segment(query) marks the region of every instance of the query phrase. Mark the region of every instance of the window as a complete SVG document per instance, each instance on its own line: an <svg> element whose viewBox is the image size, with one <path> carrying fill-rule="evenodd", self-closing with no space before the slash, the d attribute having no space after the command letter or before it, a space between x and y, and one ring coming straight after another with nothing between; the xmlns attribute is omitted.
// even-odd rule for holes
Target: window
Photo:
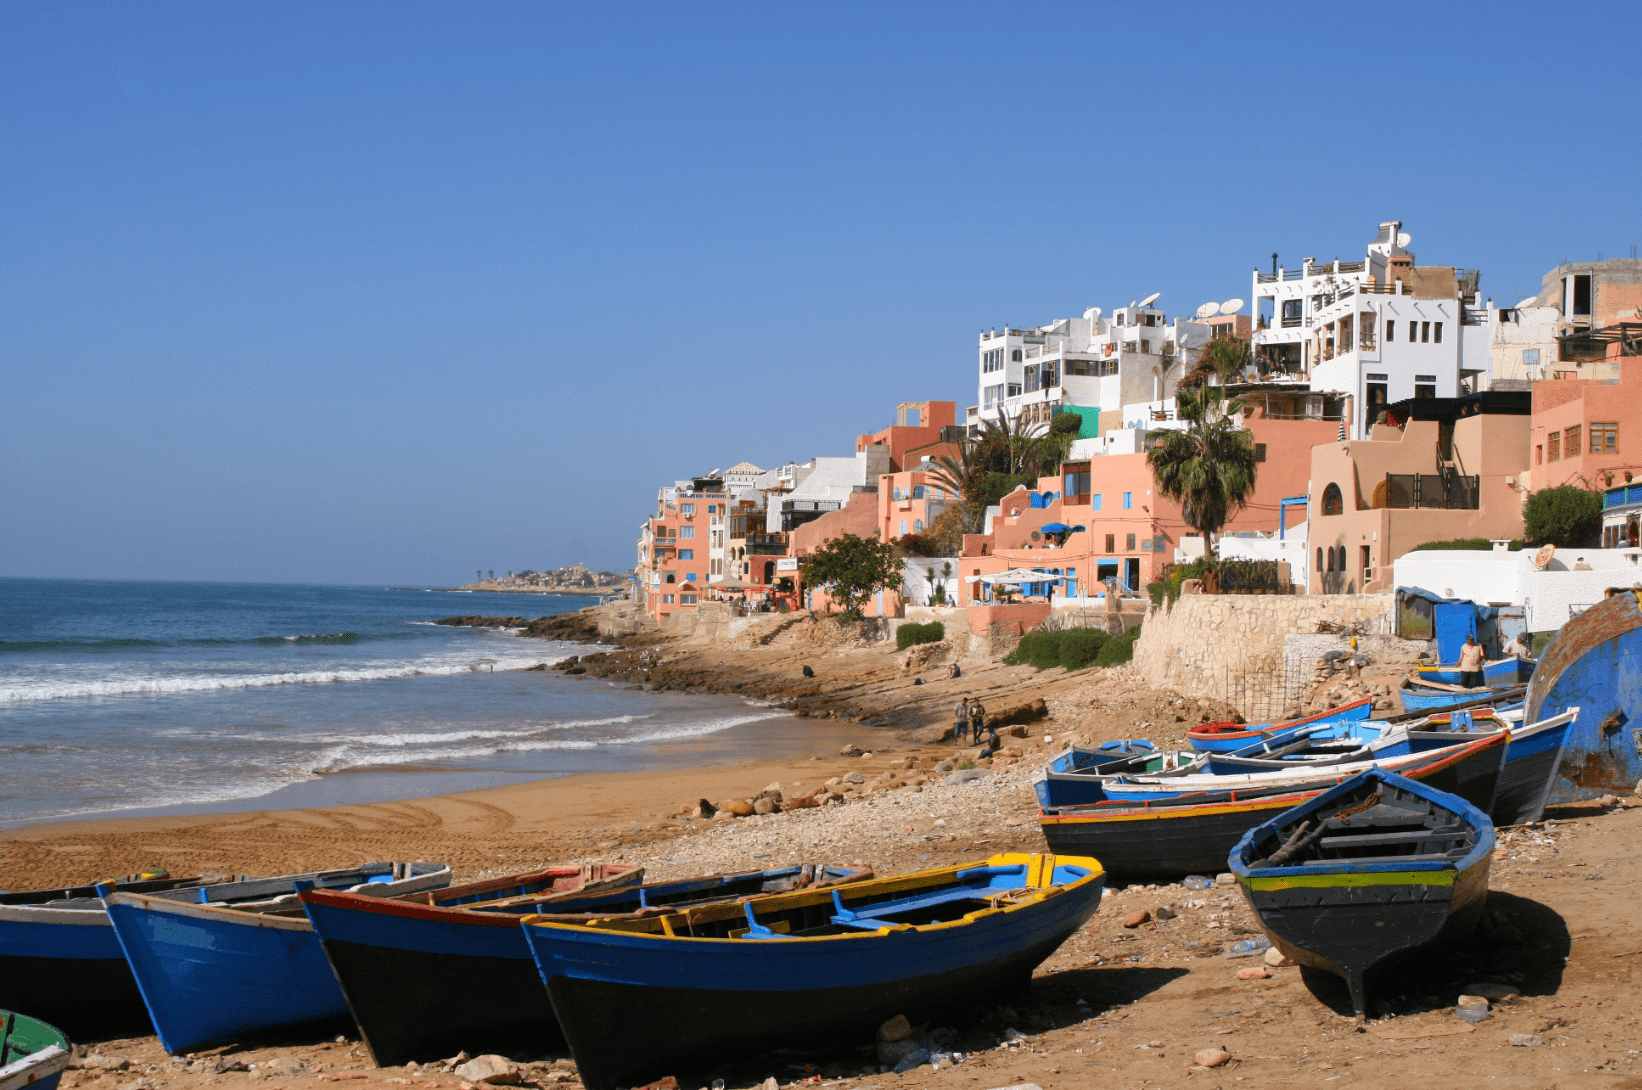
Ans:
<svg viewBox="0 0 1642 1090"><path fill-rule="evenodd" d="M678 537L682 539L693 539L695 536L695 526L684 526L679 528Z"/></svg>
<svg viewBox="0 0 1642 1090"><path fill-rule="evenodd" d="M1443 324L1441 321L1433 323L1433 343L1442 343L1442 330Z"/></svg>
<svg viewBox="0 0 1642 1090"><path fill-rule="evenodd" d="M898 537L905 537L907 533L907 521L903 519L899 521L899 530Z"/></svg>
<svg viewBox="0 0 1642 1090"><path fill-rule="evenodd" d="M676 583L676 573L669 571L664 574L663 581L668 584Z"/></svg>
<svg viewBox="0 0 1642 1090"><path fill-rule="evenodd" d="M911 495L912 499L926 499L926 487L922 485L917 485L912 488Z"/></svg>
<svg viewBox="0 0 1642 1090"><path fill-rule="evenodd" d="M1091 506L1094 511L1100 511L1103 507L1103 494L1096 494L1092 496Z"/></svg>
<svg viewBox="0 0 1642 1090"><path fill-rule="evenodd" d="M1256 462L1265 462L1267 459L1267 445L1263 443L1257 443L1254 445L1255 459Z"/></svg>
<svg viewBox="0 0 1642 1090"><path fill-rule="evenodd" d="M1022 351L1019 349L1014 349L1011 354L1012 362L1021 362L1022 358Z"/></svg>
<svg viewBox="0 0 1642 1090"><path fill-rule="evenodd" d="M1415 386L1415 399L1434 399L1436 396L1436 388L1434 384L1427 384L1417 383Z"/></svg>
<svg viewBox="0 0 1642 1090"><path fill-rule="evenodd" d="M1370 423L1376 422L1380 411L1384 409L1388 401L1388 386L1386 382L1372 382L1366 383L1366 413L1365 420ZM1377 376L1369 375L1371 379Z"/></svg>
<svg viewBox="0 0 1642 1090"><path fill-rule="evenodd" d="M1003 355L1004 351L1001 347L983 353L982 360L983 373L991 373L1002 369L1004 365Z"/></svg>
<svg viewBox="0 0 1642 1090"><path fill-rule="evenodd" d="M1064 495L1068 504L1087 504L1090 499L1091 475L1088 463L1074 463L1065 466L1063 475Z"/></svg>
<svg viewBox="0 0 1642 1090"><path fill-rule="evenodd" d="M1039 364L1027 365L1024 369L1024 388L1026 392L1034 392L1040 389L1040 381L1039 377L1040 371Z"/></svg>
<svg viewBox="0 0 1642 1090"><path fill-rule="evenodd" d="M707 507L707 513L710 515L717 513L717 505L709 504Z"/></svg>
<svg viewBox="0 0 1642 1090"><path fill-rule="evenodd" d="M1020 383L1009 383L1007 386L1007 396L1012 397L1019 396L1022 392Z"/></svg>
<svg viewBox="0 0 1642 1090"><path fill-rule="evenodd" d="M1617 453L1617 422L1595 422L1590 425L1590 452L1595 453Z"/></svg>
<svg viewBox="0 0 1642 1090"><path fill-rule="evenodd" d="M1542 464L1543 459L1544 448L1542 444L1535 446L1535 455L1534 460L1535 464Z"/></svg>
<svg viewBox="0 0 1642 1090"><path fill-rule="evenodd" d="M694 605L698 604L698 594L680 594L679 605Z"/></svg>
<svg viewBox="0 0 1642 1090"><path fill-rule="evenodd" d="M1416 343L1418 340L1418 331L1419 321L1410 320L1408 324L1409 326L1408 338L1410 343Z"/></svg>
<svg viewBox="0 0 1642 1090"><path fill-rule="evenodd" d="M1130 533L1126 535L1126 552L1132 552L1136 551L1136 534Z"/></svg>
<svg viewBox="0 0 1642 1090"><path fill-rule="evenodd" d="M993 408L1003 397L1004 386L1001 384L985 387L983 391L983 400L984 406L988 409Z"/></svg>
<svg viewBox="0 0 1642 1090"><path fill-rule="evenodd" d="M914 523L914 533L922 533L923 529L923 521L920 519L916 519Z"/></svg>
<svg viewBox="0 0 1642 1090"><path fill-rule="evenodd" d="M1109 554L1115 552L1115 534L1105 534L1105 551Z"/></svg>
<svg viewBox="0 0 1642 1090"><path fill-rule="evenodd" d="M1592 314L1591 305L1591 275L1574 275L1573 279L1571 313L1575 315L1588 315Z"/></svg>
<svg viewBox="0 0 1642 1090"><path fill-rule="evenodd" d="M680 508L681 514L692 517L695 512L695 505L692 503L681 503Z"/></svg>
<svg viewBox="0 0 1642 1090"><path fill-rule="evenodd" d="M662 596L663 604L673 604L675 601L675 595L670 594L666 594Z"/></svg>
<svg viewBox="0 0 1642 1090"><path fill-rule="evenodd" d="M1067 376L1094 376L1098 374L1099 362L1087 360L1069 359L1064 361L1064 371Z"/></svg>
<svg viewBox="0 0 1642 1090"><path fill-rule="evenodd" d="M693 549L680 549L678 552L678 560L693 560Z"/></svg>
<svg viewBox="0 0 1642 1090"><path fill-rule="evenodd" d="M1281 323L1284 327L1296 327L1300 325L1303 319L1303 301L1299 299L1287 299L1282 302Z"/></svg>
<svg viewBox="0 0 1642 1090"><path fill-rule="evenodd" d="M1151 350L1151 342L1147 339L1139 339L1139 352L1143 354L1150 354Z"/></svg>
<svg viewBox="0 0 1642 1090"><path fill-rule="evenodd" d="M1429 343L1430 337L1430 329L1431 323L1428 321L1421 323L1421 335L1420 337L1421 343Z"/></svg>
<svg viewBox="0 0 1642 1090"><path fill-rule="evenodd" d="M698 581L698 575L694 572L685 573L685 583L693 583Z"/></svg>
<svg viewBox="0 0 1642 1090"><path fill-rule="evenodd" d="M1343 513L1343 499L1341 490L1337 484L1331 483L1325 487L1322 497L1322 512L1325 516L1332 515L1339 515Z"/></svg>
<svg viewBox="0 0 1642 1090"><path fill-rule="evenodd" d="M1581 449L1581 427L1576 425L1566 428L1564 432L1564 439L1566 455L1571 458L1579 456Z"/></svg>
<svg viewBox="0 0 1642 1090"><path fill-rule="evenodd" d="M1550 432L1547 438L1546 449L1546 462L1557 462L1561 456L1561 437L1560 432Z"/></svg>
<svg viewBox="0 0 1642 1090"><path fill-rule="evenodd" d="M1522 363L1525 365L1538 365L1540 362L1540 348L1522 350Z"/></svg>
<svg viewBox="0 0 1642 1090"><path fill-rule="evenodd" d="M1385 341L1389 343L1394 341L1395 329L1395 320L1387 319L1385 323ZM1319 558L1322 552L1319 548Z"/></svg>
<svg viewBox="0 0 1642 1090"><path fill-rule="evenodd" d="M1316 570L1321 573L1324 569L1324 560L1322 547L1316 548ZM1388 321L1388 328L1390 324Z"/></svg>
<svg viewBox="0 0 1642 1090"><path fill-rule="evenodd" d="M1124 492L1122 495L1122 507L1126 510L1132 509L1132 492Z"/></svg>

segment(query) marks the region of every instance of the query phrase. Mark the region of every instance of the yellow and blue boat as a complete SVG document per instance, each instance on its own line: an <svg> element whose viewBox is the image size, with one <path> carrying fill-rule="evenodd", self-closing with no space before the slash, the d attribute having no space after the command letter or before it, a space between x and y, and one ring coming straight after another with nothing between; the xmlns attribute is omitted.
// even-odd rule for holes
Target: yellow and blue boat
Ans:
<svg viewBox="0 0 1642 1090"><path fill-rule="evenodd" d="M575 924L528 916L522 923L534 959L587 1090L634 1086L740 1054L869 1035L882 1021L901 1013L916 1023L984 997L990 1002L1027 989L1033 970L1098 910L1105 874L1096 859L1000 853L979 864L948 867L819 890L772 894L642 918L604 919Z"/></svg>
<svg viewBox="0 0 1642 1090"><path fill-rule="evenodd" d="M1383 770L1370 770L1251 829L1230 852L1229 866L1272 943L1291 960L1336 974L1346 980L1357 1017L1366 1016L1366 980L1372 972L1395 961L1440 949L1469 935L1480 920L1486 899L1495 832L1486 814L1463 799Z"/></svg>

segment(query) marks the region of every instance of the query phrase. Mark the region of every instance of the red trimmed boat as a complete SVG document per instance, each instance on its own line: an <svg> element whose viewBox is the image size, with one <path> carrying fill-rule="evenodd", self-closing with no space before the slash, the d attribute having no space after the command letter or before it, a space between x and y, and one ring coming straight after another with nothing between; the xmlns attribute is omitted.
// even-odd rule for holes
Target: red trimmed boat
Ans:
<svg viewBox="0 0 1642 1090"><path fill-rule="evenodd" d="M1252 745L1263 743L1279 745L1296 737L1306 728L1329 722L1368 719L1373 711L1371 696L1306 717L1264 726L1253 726L1228 721L1208 723L1191 729L1188 733L1189 743L1194 750L1215 752L1233 752Z"/></svg>

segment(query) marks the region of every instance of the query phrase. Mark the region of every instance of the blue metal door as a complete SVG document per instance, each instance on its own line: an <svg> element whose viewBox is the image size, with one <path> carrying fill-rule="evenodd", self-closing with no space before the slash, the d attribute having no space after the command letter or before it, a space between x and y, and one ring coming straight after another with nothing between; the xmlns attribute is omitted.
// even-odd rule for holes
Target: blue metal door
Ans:
<svg viewBox="0 0 1642 1090"><path fill-rule="evenodd" d="M1457 664L1461 648L1467 637L1476 634L1476 612L1473 604L1467 601L1458 603L1433 603L1433 613L1435 630L1440 662L1444 664Z"/></svg>

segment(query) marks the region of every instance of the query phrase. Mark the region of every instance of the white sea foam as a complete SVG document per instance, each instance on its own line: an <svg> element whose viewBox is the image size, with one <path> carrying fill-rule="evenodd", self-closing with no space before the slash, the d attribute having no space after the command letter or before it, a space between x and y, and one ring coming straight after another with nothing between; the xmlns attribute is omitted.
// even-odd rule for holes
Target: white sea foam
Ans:
<svg viewBox="0 0 1642 1090"><path fill-rule="evenodd" d="M231 674L185 674L169 676L113 676L95 680L87 678L32 679L0 688L0 704L75 698L201 692L307 684L326 684L424 676L448 676L491 670L521 669L540 663L552 663L567 656L568 652L555 652L481 657L466 655L302 671Z"/></svg>

